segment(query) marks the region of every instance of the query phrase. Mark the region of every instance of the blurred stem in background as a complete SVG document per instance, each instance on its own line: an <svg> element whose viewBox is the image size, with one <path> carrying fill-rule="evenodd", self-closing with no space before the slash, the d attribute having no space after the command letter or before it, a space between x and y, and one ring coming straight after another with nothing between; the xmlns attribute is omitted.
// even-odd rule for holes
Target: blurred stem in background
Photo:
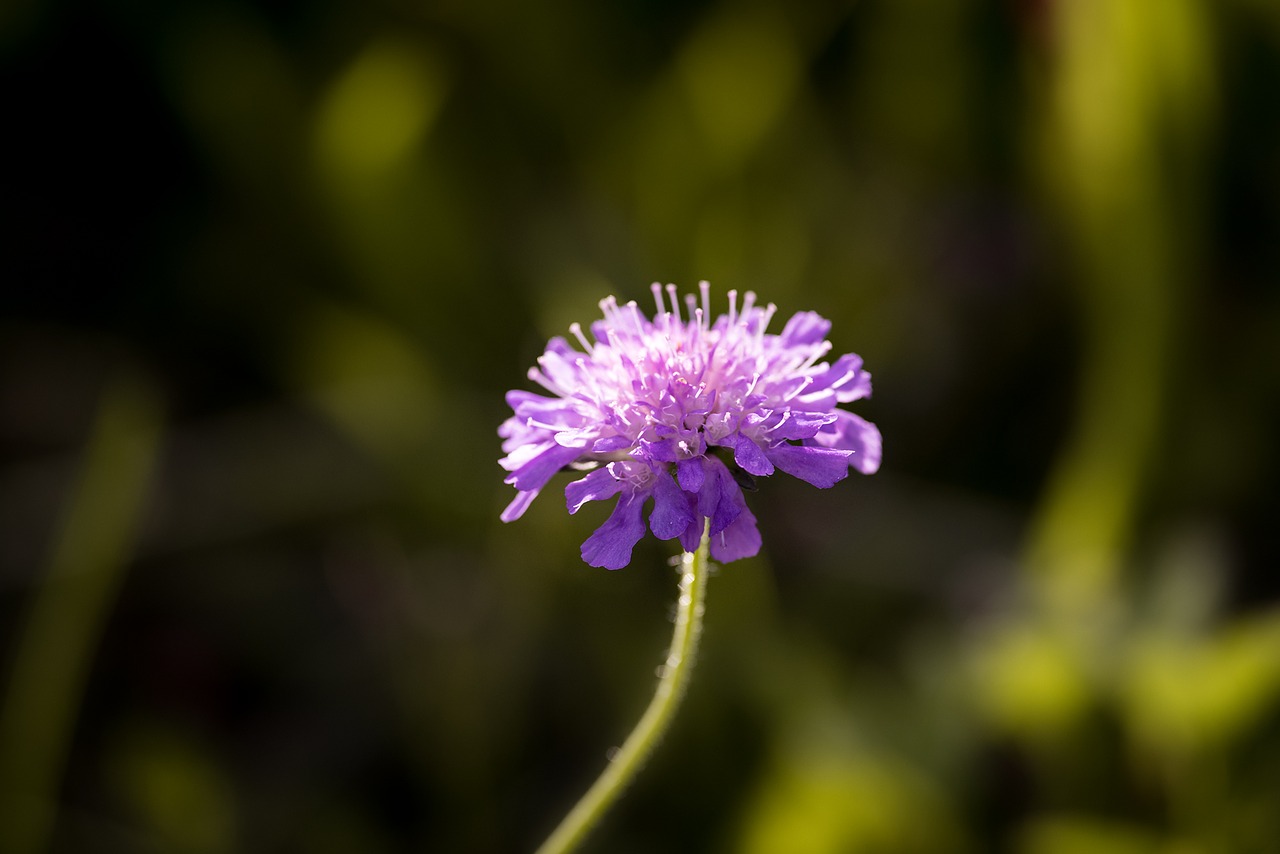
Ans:
<svg viewBox="0 0 1280 854"><path fill-rule="evenodd" d="M1054 608L1067 613L1085 613L1109 597L1125 556L1145 476L1161 445L1163 410L1180 310L1199 262L1196 235L1201 232L1204 201L1200 178L1211 105L1210 34L1202 5L1194 0L1075 0L1053 4L1058 39L1053 64L1044 166L1077 251L1084 346L1077 421L1055 471L1031 537L1029 562L1043 573Z"/></svg>
<svg viewBox="0 0 1280 854"><path fill-rule="evenodd" d="M0 849L17 854L47 850L58 803L58 790L94 652L124 576L133 549L161 438L160 409L152 388L137 377L124 374L106 389L79 479L56 540L46 578L33 591L28 619L17 641L7 692L0 707Z"/></svg>
<svg viewBox="0 0 1280 854"><path fill-rule="evenodd" d="M1118 642L1130 617L1130 599L1120 587L1152 466L1161 455L1181 319L1202 259L1197 237L1203 232L1205 148L1213 115L1210 28L1198 0L1077 0L1052 4L1054 40L1049 51L1039 154L1044 181L1071 245L1082 341L1075 417L1029 532L1025 555L1032 595L1029 609L1008 620L979 652L988 708L1009 730L1042 747L1060 742L1094 702L1120 679Z"/></svg>

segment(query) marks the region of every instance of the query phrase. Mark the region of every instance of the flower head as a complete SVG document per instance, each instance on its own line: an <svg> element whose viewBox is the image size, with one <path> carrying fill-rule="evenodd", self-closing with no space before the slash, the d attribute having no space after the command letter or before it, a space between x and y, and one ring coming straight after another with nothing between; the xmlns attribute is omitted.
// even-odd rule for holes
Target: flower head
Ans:
<svg viewBox="0 0 1280 854"><path fill-rule="evenodd" d="M713 557L721 563L755 555L762 544L754 516L747 507L740 487L779 469L821 488L831 487L853 468L867 475L879 469L882 436L873 424L835 405L870 396L872 384L859 356L848 353L828 363L830 322L813 312L795 313L778 335L765 332L777 308L756 306L754 294L748 291L739 307L736 290L728 292L729 312L711 319L708 282L700 283L701 303L687 294L682 315L675 285L651 286L658 310L650 321L633 302L620 306L612 296L600 302L604 317L591 325L592 344L576 322L570 328L582 351L561 337L553 338L528 376L553 396L513 389L505 398L515 413L498 428L506 455L500 462L518 493L500 518L517 520L552 477L566 466L587 474L566 486L567 508L572 515L588 501L618 498L611 516L582 544L582 557L591 565L614 569L625 567L645 529L644 507L653 498L647 526L662 540L678 538L685 551L696 550L708 519Z"/></svg>

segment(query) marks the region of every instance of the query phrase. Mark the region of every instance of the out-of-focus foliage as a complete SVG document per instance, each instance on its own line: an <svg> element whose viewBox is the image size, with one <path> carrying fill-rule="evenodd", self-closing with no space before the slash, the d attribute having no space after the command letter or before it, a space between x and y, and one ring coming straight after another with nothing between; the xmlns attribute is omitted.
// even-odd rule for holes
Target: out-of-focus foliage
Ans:
<svg viewBox="0 0 1280 854"><path fill-rule="evenodd" d="M510 493L496 464L503 400L549 337L592 318L603 295L644 299L650 280L756 291L785 315L810 307L833 319L835 349L864 355L878 390L864 411L885 434L885 469L825 491L772 477L750 498L766 541L761 557L723 567L713 579L700 669L673 733L587 847L608 852L1272 852L1280 835L1280 506L1280 249L1280 13L1266 0L887 0L810 4L538 3L25 2L0 10L0 75L6 104L0 175L0 849L18 851L506 851L532 848L585 788L643 708L666 641L675 585L666 544L645 540L626 571L590 570L576 552L605 509L568 517L553 487L512 527L496 520Z"/></svg>

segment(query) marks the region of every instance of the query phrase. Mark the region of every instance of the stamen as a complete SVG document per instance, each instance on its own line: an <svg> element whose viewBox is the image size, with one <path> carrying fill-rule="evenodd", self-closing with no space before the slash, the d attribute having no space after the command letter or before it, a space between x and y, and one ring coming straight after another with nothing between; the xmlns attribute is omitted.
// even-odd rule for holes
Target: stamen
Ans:
<svg viewBox="0 0 1280 854"><path fill-rule="evenodd" d="M625 305L628 311L628 315L631 320L634 331L639 335L643 335L642 319L636 301L632 300Z"/></svg>
<svg viewBox="0 0 1280 854"><path fill-rule="evenodd" d="M833 346L828 340L825 340L815 347L814 351L803 363L797 370L806 370L811 367L831 350Z"/></svg>
<svg viewBox="0 0 1280 854"><path fill-rule="evenodd" d="M762 335L768 326L777 310L777 304L769 303L764 311L759 331Z"/></svg>
<svg viewBox="0 0 1280 854"><path fill-rule="evenodd" d="M783 403L788 403L804 392L804 390L813 384L814 380L812 376L806 376L802 378L803 381L792 391L781 398Z"/></svg>
<svg viewBox="0 0 1280 854"><path fill-rule="evenodd" d="M666 289L672 308L672 312L675 316L677 322L682 322L679 308L676 285L668 283Z"/></svg>
<svg viewBox="0 0 1280 854"><path fill-rule="evenodd" d="M702 300L702 317L709 321L711 314L709 304L709 292L710 286L708 281L704 280L699 283Z"/></svg>
<svg viewBox="0 0 1280 854"><path fill-rule="evenodd" d="M542 371L535 367L531 367L528 372L527 375L530 380L537 383L558 396L563 397L567 396L567 392L558 384L553 381Z"/></svg>
<svg viewBox="0 0 1280 854"><path fill-rule="evenodd" d="M651 284L650 288L655 300L657 311L655 319L665 313L666 311L662 297L660 283L655 281Z"/></svg>
<svg viewBox="0 0 1280 854"><path fill-rule="evenodd" d="M735 325L737 318L737 295L738 293L736 289L732 289L727 293L729 304L729 311L728 318L730 327Z"/></svg>
<svg viewBox="0 0 1280 854"><path fill-rule="evenodd" d="M766 330L777 308L775 304L769 303L763 311L756 333L756 344L758 349L763 349L763 338Z"/></svg>
<svg viewBox="0 0 1280 854"><path fill-rule="evenodd" d="M581 325L576 321L570 324L569 330L582 345L585 351L590 354L594 351L594 346L587 340L582 331Z"/></svg>
<svg viewBox="0 0 1280 854"><path fill-rule="evenodd" d="M617 303L614 296L610 295L600 301L599 306L606 321L612 326L615 322L617 307Z"/></svg>

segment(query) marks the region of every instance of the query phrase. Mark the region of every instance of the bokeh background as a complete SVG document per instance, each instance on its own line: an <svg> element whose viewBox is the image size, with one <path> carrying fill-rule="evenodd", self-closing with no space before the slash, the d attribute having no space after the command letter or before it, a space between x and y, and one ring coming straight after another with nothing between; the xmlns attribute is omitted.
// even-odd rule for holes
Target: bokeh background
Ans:
<svg viewBox="0 0 1280 854"><path fill-rule="evenodd" d="M496 427L547 337L594 318L603 295L646 301L651 280L756 291L785 315L810 308L833 319L835 352L860 352L877 381L875 399L857 405L885 434L884 469L823 492L779 476L750 497L766 541L760 557L726 566L712 579L704 651L676 728L587 847L598 852L1274 852L1280 844L1280 458L1280 7L1270 0L862 0L858 2L308 2L11 0L0 8L0 453L0 849L17 852L500 852L532 849L590 782L646 704L669 634L675 583L667 544L647 539L623 572L587 568L576 550L608 508L567 516L553 486L519 522L506 527Z"/></svg>

